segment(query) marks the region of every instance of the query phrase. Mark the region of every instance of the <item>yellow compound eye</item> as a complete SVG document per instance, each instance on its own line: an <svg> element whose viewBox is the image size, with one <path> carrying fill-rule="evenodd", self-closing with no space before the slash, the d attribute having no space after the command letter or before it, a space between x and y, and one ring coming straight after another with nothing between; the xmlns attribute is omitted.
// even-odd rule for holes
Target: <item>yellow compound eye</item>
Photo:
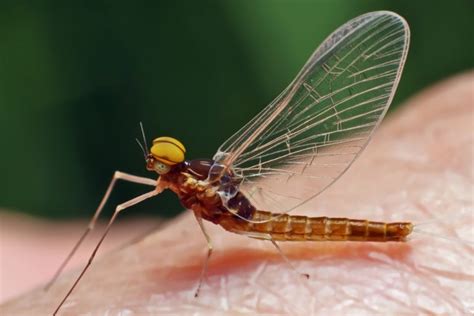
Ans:
<svg viewBox="0 0 474 316"><path fill-rule="evenodd" d="M171 166L184 161L186 151L184 146L181 142L176 139L169 137L161 137L154 139L153 144L150 150L151 153L156 160L160 161L165 164Z"/></svg>

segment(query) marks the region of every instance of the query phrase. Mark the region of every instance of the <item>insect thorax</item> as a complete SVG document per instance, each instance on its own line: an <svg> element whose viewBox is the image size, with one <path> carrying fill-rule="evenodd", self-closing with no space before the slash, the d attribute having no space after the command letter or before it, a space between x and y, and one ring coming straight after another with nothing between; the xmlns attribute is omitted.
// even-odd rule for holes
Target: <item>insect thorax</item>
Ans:
<svg viewBox="0 0 474 316"><path fill-rule="evenodd" d="M217 224L222 215L237 214L237 217L248 219L252 217L255 211L255 207L250 202L242 193L238 191L238 186L233 187L229 182L231 179L231 174L226 174L222 176L222 181L210 183L208 180L208 173L214 161L206 159L200 159L185 162L177 169L166 177L166 181L170 182L170 189L174 191L179 197L181 202L184 207L199 213L203 218ZM222 197L222 190L227 190L235 191L229 199Z"/></svg>

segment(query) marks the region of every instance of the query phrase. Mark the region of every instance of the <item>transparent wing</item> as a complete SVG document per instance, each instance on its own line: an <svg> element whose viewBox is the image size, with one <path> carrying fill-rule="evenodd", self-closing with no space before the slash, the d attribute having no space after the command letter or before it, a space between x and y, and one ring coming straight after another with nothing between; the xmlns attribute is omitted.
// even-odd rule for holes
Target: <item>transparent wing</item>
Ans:
<svg viewBox="0 0 474 316"><path fill-rule="evenodd" d="M393 98L407 54L409 41L409 29L404 19L394 13L381 11L365 14L346 23L327 38L313 54L292 83L269 105L221 146L214 157L214 172L210 178L231 170L240 191L244 193L257 208L275 212L288 212L319 194L338 179L349 167L366 146L372 133L384 116ZM235 190L226 191L224 187L220 193L225 203L236 194Z"/></svg>

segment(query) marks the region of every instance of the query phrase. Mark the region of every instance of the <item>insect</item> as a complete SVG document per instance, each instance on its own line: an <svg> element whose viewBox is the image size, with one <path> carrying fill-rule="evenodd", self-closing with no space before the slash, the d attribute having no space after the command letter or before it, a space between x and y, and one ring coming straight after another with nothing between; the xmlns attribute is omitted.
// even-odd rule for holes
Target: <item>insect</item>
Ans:
<svg viewBox="0 0 474 316"><path fill-rule="evenodd" d="M212 251L212 242L202 222L207 220L231 232L272 242L287 262L276 241L404 241L414 228L410 222L388 223L355 219L289 215L290 212L321 193L341 176L361 153L384 116L394 96L407 55L409 43L409 28L404 19L392 12L380 11L362 15L346 23L329 36L312 55L294 80L276 99L222 145L212 159L185 160L186 148L180 141L170 137L157 137L149 150L142 125L143 145L137 140L143 151L147 169L158 174L158 180L131 175L116 170L106 192L87 228L48 286L52 284L84 239L93 228L117 181L122 180L152 186L153 190L117 206L100 240L93 251L88 262L55 311L55 315L83 277L119 213L129 207L159 194L166 189L173 190L185 208L192 210L207 241L208 250L196 293L197 297Z"/></svg>

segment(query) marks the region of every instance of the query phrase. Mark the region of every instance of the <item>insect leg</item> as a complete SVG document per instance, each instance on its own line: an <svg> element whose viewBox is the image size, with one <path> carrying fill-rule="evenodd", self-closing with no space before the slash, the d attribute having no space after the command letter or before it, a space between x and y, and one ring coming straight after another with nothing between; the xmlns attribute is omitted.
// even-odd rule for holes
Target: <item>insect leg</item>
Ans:
<svg viewBox="0 0 474 316"><path fill-rule="evenodd" d="M157 180L132 175L118 171L115 171L111 181L99 205L94 214L87 227L68 255L62 263L54 275L44 288L44 290L48 290L56 280L79 247L85 239L89 232L93 229L98 218L112 191L114 187L117 180L122 180L130 182L153 186L156 186Z"/></svg>
<svg viewBox="0 0 474 316"><path fill-rule="evenodd" d="M117 206L112 216L109 221L103 234L93 251L86 265L81 272L63 299L57 307L53 314L56 315L59 310L66 300L70 295L73 291L89 267L93 260L99 248L104 240L110 229L118 214L123 210L143 201L159 194L159 191L154 190L147 193L143 194L128 201Z"/></svg>
<svg viewBox="0 0 474 316"><path fill-rule="evenodd" d="M207 243L208 250L206 259L205 259L203 267L201 271L199 282L194 296L197 297L199 294L200 289L207 272L208 262L212 254L213 248L211 241L211 240L205 229L203 221L201 216L195 212L193 212L198 223L206 239Z"/></svg>
<svg viewBox="0 0 474 316"><path fill-rule="evenodd" d="M254 238L262 240L267 240L271 242L275 247L280 255L284 260L290 269L291 270L297 274L299 274L304 277L308 279L309 279L309 274L305 273L301 273L293 266L288 258L283 252L279 246L270 234L255 232L246 232L242 231L244 232L236 232L251 238Z"/></svg>
<svg viewBox="0 0 474 316"><path fill-rule="evenodd" d="M285 261L287 263L291 270L298 274L300 274L304 277L308 279L309 279L309 274L305 273L299 273L295 267L293 266L288 258L283 252L277 243L270 236L270 240L272 243L276 248L281 256Z"/></svg>

